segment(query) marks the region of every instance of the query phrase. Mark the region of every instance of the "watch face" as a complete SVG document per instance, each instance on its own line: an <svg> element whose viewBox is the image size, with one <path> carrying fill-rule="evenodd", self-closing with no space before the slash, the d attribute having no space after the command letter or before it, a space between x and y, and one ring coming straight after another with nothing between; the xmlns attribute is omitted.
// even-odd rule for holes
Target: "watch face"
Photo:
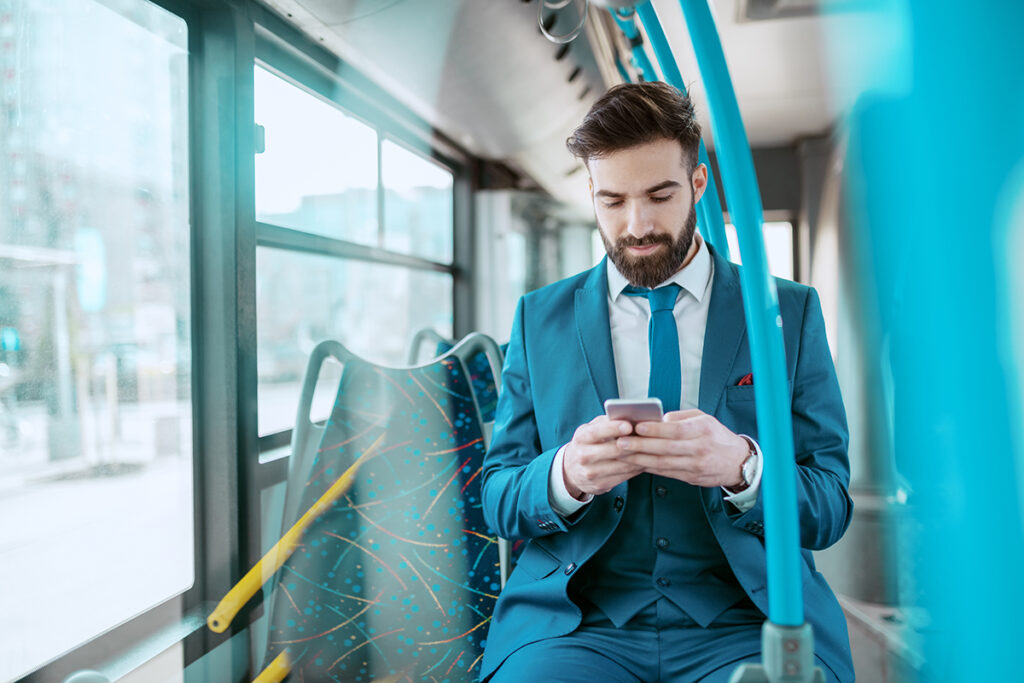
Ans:
<svg viewBox="0 0 1024 683"><path fill-rule="evenodd" d="M756 471L756 458L755 454L751 454L743 463L741 473L745 483L750 486L753 482Z"/></svg>

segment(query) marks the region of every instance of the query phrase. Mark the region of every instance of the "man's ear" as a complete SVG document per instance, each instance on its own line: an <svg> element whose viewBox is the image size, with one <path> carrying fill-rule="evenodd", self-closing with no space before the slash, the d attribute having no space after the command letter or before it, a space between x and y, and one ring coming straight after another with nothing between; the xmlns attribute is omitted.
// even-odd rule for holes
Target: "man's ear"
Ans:
<svg viewBox="0 0 1024 683"><path fill-rule="evenodd" d="M693 200L695 204L702 196L707 188L708 178L708 167L704 164L700 162L694 170L691 176L691 183L693 188L694 198Z"/></svg>

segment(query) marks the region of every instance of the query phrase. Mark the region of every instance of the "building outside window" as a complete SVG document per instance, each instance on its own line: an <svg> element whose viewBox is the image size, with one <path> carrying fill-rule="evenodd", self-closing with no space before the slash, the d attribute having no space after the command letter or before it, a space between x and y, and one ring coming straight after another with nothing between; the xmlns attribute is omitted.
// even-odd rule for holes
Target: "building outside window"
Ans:
<svg viewBox="0 0 1024 683"><path fill-rule="evenodd" d="M0 585L4 586L0 628L0 680L14 679L191 587L194 578L187 28L183 20L143 0L100 2L93 0L0 0L0 521Z"/></svg>

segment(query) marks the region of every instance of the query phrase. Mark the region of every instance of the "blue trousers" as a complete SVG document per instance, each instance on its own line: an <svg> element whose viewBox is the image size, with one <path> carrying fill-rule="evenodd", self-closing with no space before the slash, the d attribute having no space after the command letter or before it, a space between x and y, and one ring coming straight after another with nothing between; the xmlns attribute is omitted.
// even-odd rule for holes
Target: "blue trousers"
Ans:
<svg viewBox="0 0 1024 683"><path fill-rule="evenodd" d="M564 636L544 640L526 645L509 656L490 679L489 683L549 682L556 683L727 683L736 667L743 662L760 662L761 625L766 617L752 605L731 608L706 628L702 628L669 600L662 598L646 608L621 628L617 628L596 608L585 610L583 622L576 630ZM839 683L831 671L818 659L829 683Z"/></svg>

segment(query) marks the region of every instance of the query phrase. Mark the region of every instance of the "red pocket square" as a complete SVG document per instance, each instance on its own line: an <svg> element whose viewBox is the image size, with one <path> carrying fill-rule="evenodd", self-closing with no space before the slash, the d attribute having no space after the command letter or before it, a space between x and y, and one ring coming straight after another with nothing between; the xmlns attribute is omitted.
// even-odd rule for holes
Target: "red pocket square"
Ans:
<svg viewBox="0 0 1024 683"><path fill-rule="evenodd" d="M737 384L737 386L753 385L753 377L752 373L749 373L743 377Z"/></svg>

